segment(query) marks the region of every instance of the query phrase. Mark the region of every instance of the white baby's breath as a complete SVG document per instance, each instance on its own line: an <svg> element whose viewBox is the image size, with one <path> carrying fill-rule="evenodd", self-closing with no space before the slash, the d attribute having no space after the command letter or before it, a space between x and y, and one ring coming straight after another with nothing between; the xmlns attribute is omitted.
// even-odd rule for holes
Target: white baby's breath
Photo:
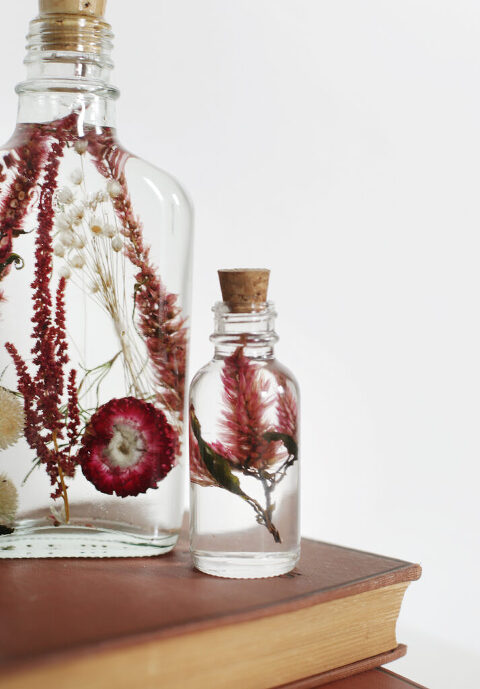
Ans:
<svg viewBox="0 0 480 689"><path fill-rule="evenodd" d="M59 241L66 247L69 248L73 246L74 242L74 233L71 231L62 231L58 236Z"/></svg>
<svg viewBox="0 0 480 689"><path fill-rule="evenodd" d="M118 252L122 250L123 244L122 240L117 234L112 240L112 249L116 252Z"/></svg>
<svg viewBox="0 0 480 689"><path fill-rule="evenodd" d="M71 272L70 268L67 265L63 265L59 267L58 272L59 276L63 278L67 279L71 277Z"/></svg>
<svg viewBox="0 0 480 689"><path fill-rule="evenodd" d="M78 168L74 170L73 170L70 176L71 180L74 184L79 185L82 183L83 179L83 175L82 171Z"/></svg>
<svg viewBox="0 0 480 689"><path fill-rule="evenodd" d="M88 143L86 139L80 139L75 142L74 146L75 150L78 154L83 155L86 151L88 147Z"/></svg>
<svg viewBox="0 0 480 689"><path fill-rule="evenodd" d="M93 218L90 223L90 229L93 234L98 236L102 234L102 224L100 219L98 218Z"/></svg>
<svg viewBox="0 0 480 689"><path fill-rule="evenodd" d="M68 204L72 203L74 199L74 195L72 191L69 187L64 187L58 191L57 198L60 203L64 204Z"/></svg>
<svg viewBox="0 0 480 689"><path fill-rule="evenodd" d="M64 257L65 255L65 247L64 245L60 243L56 243L53 248L53 252L55 256L60 257Z"/></svg>
<svg viewBox="0 0 480 689"><path fill-rule="evenodd" d="M96 193L96 199L97 203L104 203L108 201L109 199L109 195L104 191L100 191Z"/></svg>
<svg viewBox="0 0 480 689"><path fill-rule="evenodd" d="M71 223L68 217L61 213L56 215L55 221L55 225L58 231L67 231L71 229Z"/></svg>
<svg viewBox="0 0 480 689"><path fill-rule="evenodd" d="M120 183L118 181L114 180L109 180L107 184L107 191L110 197L114 199L118 197L122 192L122 187Z"/></svg>
<svg viewBox="0 0 480 689"><path fill-rule="evenodd" d="M76 253L72 258L70 262L73 268L80 269L85 265L85 261L84 257L80 254Z"/></svg>
<svg viewBox="0 0 480 689"><path fill-rule="evenodd" d="M85 246L85 242L83 237L75 233L73 241L73 246L78 249L83 249Z"/></svg>
<svg viewBox="0 0 480 689"><path fill-rule="evenodd" d="M84 208L82 204L76 203L71 208L69 213L69 217L72 224L76 225L80 223L84 218L85 213Z"/></svg>

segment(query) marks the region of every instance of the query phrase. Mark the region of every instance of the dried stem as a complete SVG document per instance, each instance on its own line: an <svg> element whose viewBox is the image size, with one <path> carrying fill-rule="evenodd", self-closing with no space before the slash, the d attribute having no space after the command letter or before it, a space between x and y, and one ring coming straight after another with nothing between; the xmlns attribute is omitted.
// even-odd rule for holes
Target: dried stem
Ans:
<svg viewBox="0 0 480 689"><path fill-rule="evenodd" d="M65 523L68 523L70 518L69 503L66 484L65 483L63 471L59 460L57 460L58 467L58 471L62 492L62 497L64 502L65 516ZM52 434L52 438L56 454L59 456L59 449L57 439L57 430L54 430Z"/></svg>

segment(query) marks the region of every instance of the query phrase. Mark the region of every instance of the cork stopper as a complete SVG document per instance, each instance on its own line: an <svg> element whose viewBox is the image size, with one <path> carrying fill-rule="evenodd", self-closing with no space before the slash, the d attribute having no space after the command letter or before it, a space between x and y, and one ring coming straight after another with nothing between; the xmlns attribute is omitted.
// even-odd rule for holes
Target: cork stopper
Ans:
<svg viewBox="0 0 480 689"><path fill-rule="evenodd" d="M39 12L41 16L54 13L71 14L80 14L100 17L104 17L106 5L106 0L39 0Z"/></svg>
<svg viewBox="0 0 480 689"><path fill-rule="evenodd" d="M257 311L263 309L267 300L267 294L270 271L266 269L227 269L218 271L223 300L229 307L232 312L237 313L245 313Z"/></svg>

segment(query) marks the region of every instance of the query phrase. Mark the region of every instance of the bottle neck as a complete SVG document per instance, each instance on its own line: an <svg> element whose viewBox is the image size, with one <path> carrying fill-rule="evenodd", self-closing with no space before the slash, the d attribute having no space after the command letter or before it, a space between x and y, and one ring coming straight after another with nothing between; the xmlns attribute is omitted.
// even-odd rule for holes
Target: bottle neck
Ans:
<svg viewBox="0 0 480 689"><path fill-rule="evenodd" d="M234 313L230 311L224 302L218 302L213 309L215 316L215 330L210 338L215 347L215 359L223 358L232 354L240 347L244 348L244 355L256 359L272 359L274 355L274 345L279 339L274 329L276 313L272 303L268 302L263 310L245 313Z"/></svg>
<svg viewBox="0 0 480 689"><path fill-rule="evenodd" d="M16 90L19 95L18 123L43 123L60 119L74 112L79 113L79 126L115 127L115 101L119 94L117 89L110 85L110 76L113 66L110 57L113 35L109 25L99 18L74 14L48 14L31 21L27 42L27 55L25 59L27 70L27 79L16 86Z"/></svg>

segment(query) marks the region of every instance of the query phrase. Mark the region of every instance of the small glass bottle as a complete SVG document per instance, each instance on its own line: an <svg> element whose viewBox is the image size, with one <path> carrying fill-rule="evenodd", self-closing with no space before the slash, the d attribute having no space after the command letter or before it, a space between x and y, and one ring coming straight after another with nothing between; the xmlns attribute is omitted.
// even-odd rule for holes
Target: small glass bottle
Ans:
<svg viewBox="0 0 480 689"><path fill-rule="evenodd" d="M147 556L169 552L177 541L183 515L185 387L189 321L192 210L187 196L174 178L124 149L117 138L114 115L118 89L110 85L112 30L103 17L106 0L39 0L39 16L31 22L27 40L27 79L16 87L19 98L17 126L11 139L0 151L0 558L25 557Z"/></svg>
<svg viewBox="0 0 480 689"><path fill-rule="evenodd" d="M295 568L300 552L299 514L298 387L293 375L274 358L274 344L279 340L274 330L275 311L272 303L266 301L269 274L268 270L221 270L219 274L224 302L215 304L215 331L211 338L215 346L214 358L196 374L191 384L190 401L191 552L195 568L212 575L234 578L261 578L284 574Z"/></svg>

